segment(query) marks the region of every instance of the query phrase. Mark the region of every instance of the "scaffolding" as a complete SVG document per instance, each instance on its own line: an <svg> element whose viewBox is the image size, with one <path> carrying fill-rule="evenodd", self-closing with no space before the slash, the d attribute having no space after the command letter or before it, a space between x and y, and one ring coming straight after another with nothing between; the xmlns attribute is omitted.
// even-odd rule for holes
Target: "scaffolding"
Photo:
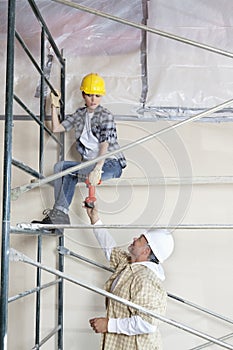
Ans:
<svg viewBox="0 0 233 350"><path fill-rule="evenodd" d="M1 323L1 340L0 349L7 349L8 302L12 302L30 294L36 293L36 300L35 343L33 349L39 349L48 339L57 334L57 349L63 349L63 335L63 279L60 278L45 285L41 284L41 270L37 268L36 287L31 290L20 294L13 297L8 300L9 274L9 264L10 226L10 216L11 196L10 192L11 182L11 164L38 179L44 178L44 163L43 159L44 151L44 132L48 133L60 149L59 154L60 160L64 159L64 137L56 138L44 124L45 118L45 102L46 90L48 87L57 95L55 90L48 79L47 69L45 59L46 55L46 42L48 41L52 48L60 64L60 80L61 100L65 101L65 61L55 43L51 34L38 9L34 1L28 0L33 14L41 26L41 62L39 66L22 38L15 28L15 24L16 4L15 0L8 1L8 26L7 49L6 94L5 135L4 173L3 180L3 203L2 226L2 253L1 276L1 301L0 305ZM18 103L39 126L39 158L38 171L23 163L12 158L12 136L13 114L13 103L14 99ZM39 118L31 111L27 107L19 97L14 94L14 69L15 63L14 59L15 39L16 38L33 65L40 75L39 93L40 101L40 114ZM41 290L56 285L57 287L58 299L57 324L52 332L45 337L45 339L41 339L40 329L41 315ZM38 235L37 248L37 262L41 261L43 232ZM58 262L59 270L63 272L63 259L61 255L58 255ZM63 245L64 239L55 229L55 236L57 237L59 244ZM61 106L61 118L64 118L64 102Z"/></svg>
<svg viewBox="0 0 233 350"><path fill-rule="evenodd" d="M16 199L23 193L39 187L67 174L71 171L76 171L119 152L119 150L111 152L94 160L69 169L58 174L45 177L43 160L44 144L44 133L47 132L59 147L59 160L64 159L64 138L62 134L58 140L44 124L45 118L45 97L44 92L47 85L52 92L56 93L46 74L45 51L45 41L48 40L61 66L60 85L61 95L61 118L64 118L65 108L65 59L57 47L49 30L38 9L34 0L28 0L33 12L41 26L41 66L38 65L21 37L15 28L15 0L9 0L8 15L7 64L6 112L5 117L4 177L3 182L2 243L1 287L0 312L1 323L0 332L0 350L7 350L8 303L13 302L32 293L36 293L35 343L33 349L38 349L53 336L57 334L57 349L63 350L63 281L66 280L106 297L111 298L156 318L161 321L190 333L208 341L209 342L193 349L200 349L214 343L224 348L233 350L233 346L224 341L232 337L232 332L220 338L215 338L185 325L156 314L139 306L105 291L73 278L63 272L64 262L64 256L71 256L85 261L93 265L112 272L108 267L101 265L65 248L64 243L64 236L60 233L67 228L91 229L93 225L49 225L31 224L14 227L11 226L10 204L12 198ZM13 99L17 102L39 126L40 130L39 159L38 171L12 157L12 149ZM14 55L15 37L20 44L40 75L40 118L34 115L14 93ZM177 41L232 58L232 53L202 44L151 28L146 26L146 9L143 24L138 24L64 0L50 0L58 3L140 29L144 33L148 32ZM34 266L37 273L37 280L36 287L9 298L8 294L9 282L9 261L22 262ZM41 340L40 325L41 303L41 290L57 285L57 323L54 328L45 338ZM208 116L232 105L233 99L227 101L150 135L142 138L125 146L121 147L120 151L124 151L141 144L179 127ZM37 247L37 262L22 253L10 247L10 233L32 234L38 236ZM58 241L58 270L41 264L42 244L43 235L49 235L46 230L52 228L56 230L53 235ZM35 183L26 184L11 190L11 165L15 166L38 179ZM168 297L229 323L233 325L233 320L206 309L175 295L168 293ZM232 229L232 225L179 225L179 229ZM102 225L103 228L125 229L142 229L152 228L145 225ZM42 269L56 276L55 280L42 285L41 280L41 273ZM141 96L142 108L145 108L146 90L144 89ZM144 59L146 50L145 37L141 47ZM147 72L145 64L143 66L144 84L147 84L145 77ZM177 226L155 226L159 228L177 229ZM183 184L188 183L191 179L184 179ZM227 178L227 182L232 183L232 178ZM155 183L159 183L159 179L154 179ZM173 183L177 180L169 179ZM212 179L218 182L220 179Z"/></svg>

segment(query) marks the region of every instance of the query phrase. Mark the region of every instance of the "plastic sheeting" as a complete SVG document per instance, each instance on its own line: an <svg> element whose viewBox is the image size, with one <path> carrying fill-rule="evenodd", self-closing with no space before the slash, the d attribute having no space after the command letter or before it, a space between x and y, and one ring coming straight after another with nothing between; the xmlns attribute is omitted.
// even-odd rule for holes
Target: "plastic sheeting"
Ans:
<svg viewBox="0 0 233 350"><path fill-rule="evenodd" d="M148 95L147 106L183 107L190 108L207 108L232 98L233 85L232 80L232 75L233 59L172 40L150 34L148 34L149 38L148 51L148 73L150 90ZM173 0L168 2L162 1L152 1L149 5L149 21L148 25L167 32L227 51L233 52L233 44L231 38L233 33L232 2L227 0L221 2L217 1L205 1L201 0L193 1L189 0L185 1L179 1ZM173 113L172 109L168 109L170 113Z"/></svg>
<svg viewBox="0 0 233 350"><path fill-rule="evenodd" d="M79 84L83 75L92 71L98 72L105 78L107 87L107 95L102 102L117 115L133 115L143 117L172 117L189 115L191 111L208 108L231 98L233 88L232 75L233 59L226 57L151 33L147 33L146 59L146 68L143 63L141 50L142 38L140 29L125 25L48 0L37 0L36 3L58 47L62 50L67 63L66 90L66 106L67 112L72 112L81 101L79 90ZM233 31L232 0L225 0L220 2L216 0L173 0L168 2L164 0L155 0L105 1L86 0L73 2L140 24L145 19L142 7L148 5L148 26L157 29L228 51L233 51L232 37ZM34 98L34 94L38 81L38 76L33 68L29 67L28 60L16 41L17 48L16 52L15 85L16 93L27 100L31 96L30 100L25 102L35 109L38 102ZM32 52L39 60L40 54L40 28L26 0L17 0L16 28ZM1 59L5 59L6 41L7 1L0 1L0 33L1 47L0 51ZM57 76L59 66L55 61L51 74L51 81L58 85ZM142 91L146 99L145 110L142 108ZM22 114L21 110L16 106L16 113ZM147 71L148 77L142 77L142 73ZM232 115L230 109L224 116ZM142 110L146 112L140 114Z"/></svg>

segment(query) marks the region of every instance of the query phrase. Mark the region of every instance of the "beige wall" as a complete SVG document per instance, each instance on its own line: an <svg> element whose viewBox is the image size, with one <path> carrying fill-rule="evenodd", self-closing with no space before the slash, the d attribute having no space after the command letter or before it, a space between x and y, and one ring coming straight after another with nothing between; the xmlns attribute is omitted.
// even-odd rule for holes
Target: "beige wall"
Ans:
<svg viewBox="0 0 233 350"><path fill-rule="evenodd" d="M232 162L232 132L233 127L231 123L205 123L197 122L162 137L136 146L125 152L129 164L120 180L113 180L98 187L97 192L100 211L104 224L224 224L232 222L232 183L215 184L213 177L231 176ZM175 250L172 256L164 265L167 275L165 286L169 292L226 316L232 319L232 250L233 238L231 230L174 230ZM88 324L89 317L104 315L104 298L69 282L65 282L64 305L64 318L65 323L64 338L65 349L97 349L100 337L93 333ZM31 295L9 305L9 349L25 350L32 347L34 341L35 295ZM217 337L230 332L230 324L216 320L169 298L167 317ZM22 222L29 222L33 219L42 217L42 210L51 206L53 202L53 195L51 187L46 186L23 194L17 201L12 201L11 220L13 225ZM36 167L38 160L38 130L32 121L15 121L14 126L13 157L19 160ZM65 230L65 246L71 250L104 264L105 260L90 230ZM76 279L81 280L101 288L109 273L72 258L67 257L65 261L65 273ZM169 125L165 123L129 122L118 122L118 134L122 145L132 142ZM35 268L25 264L12 262L10 266L10 297L35 286ZM164 349L171 349L174 343L181 350L194 346L203 341L167 324L160 324L164 342ZM45 336L54 326L56 297L54 288L42 291L42 308L41 337ZM87 192L85 186L77 188L70 212L72 224L84 224L89 222L81 203ZM11 234L11 246L36 260L36 237ZM56 237L43 237L43 264L55 268L57 241ZM46 139L45 172L47 176L52 173L53 164L56 160L56 149L51 140ZM120 246L126 246L139 230L112 230L113 235ZM13 167L12 188L30 182L32 178ZM184 185L170 184L169 178L192 177L193 185ZM66 159L73 158L72 137L67 136ZM157 185L154 180L161 177L169 183L164 185ZM55 278L43 272L43 283ZM49 349L54 348L52 339L42 348ZM199 182L211 181L209 184L195 184ZM5 123L1 122L2 130Z"/></svg>

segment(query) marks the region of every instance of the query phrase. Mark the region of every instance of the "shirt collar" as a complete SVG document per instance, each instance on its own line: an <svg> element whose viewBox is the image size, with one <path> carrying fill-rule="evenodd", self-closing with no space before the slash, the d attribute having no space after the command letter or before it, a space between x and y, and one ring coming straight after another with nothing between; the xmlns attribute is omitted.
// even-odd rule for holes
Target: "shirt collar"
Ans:
<svg viewBox="0 0 233 350"><path fill-rule="evenodd" d="M161 264L157 264L153 262L148 261L144 261L142 262L138 262L132 263L133 265L136 264L140 264L145 266L154 272L158 278L162 281L166 280L165 279L165 275L163 267L162 268Z"/></svg>

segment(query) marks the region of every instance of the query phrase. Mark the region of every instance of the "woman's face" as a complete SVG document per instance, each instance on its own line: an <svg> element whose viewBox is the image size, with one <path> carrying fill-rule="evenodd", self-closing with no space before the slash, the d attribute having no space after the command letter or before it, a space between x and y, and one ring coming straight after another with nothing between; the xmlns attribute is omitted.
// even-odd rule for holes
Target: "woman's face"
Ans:
<svg viewBox="0 0 233 350"><path fill-rule="evenodd" d="M92 112L99 106L101 99L102 95L93 94L89 94L83 93L83 97L85 101L85 104L90 112Z"/></svg>

